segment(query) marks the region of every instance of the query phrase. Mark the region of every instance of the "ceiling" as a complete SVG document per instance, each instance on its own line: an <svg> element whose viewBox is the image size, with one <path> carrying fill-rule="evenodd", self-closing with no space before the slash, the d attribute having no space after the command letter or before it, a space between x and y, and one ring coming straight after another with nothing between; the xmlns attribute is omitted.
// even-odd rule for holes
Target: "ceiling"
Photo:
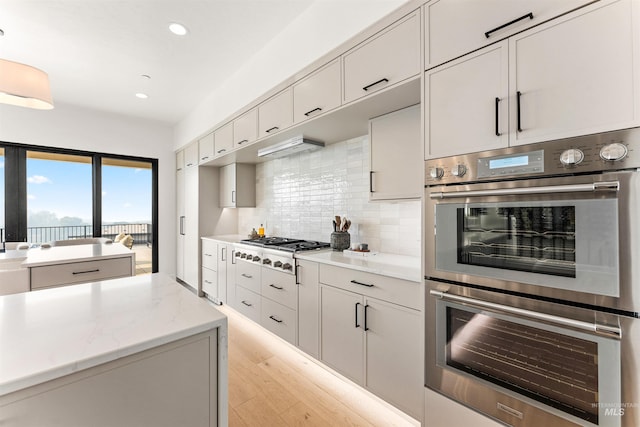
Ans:
<svg viewBox="0 0 640 427"><path fill-rule="evenodd" d="M0 58L26 63L48 72L54 102L151 119L173 124L181 120L201 101L232 75L246 61L258 52L288 24L308 8L315 0L0 0L0 27L5 33L0 39ZM170 22L180 22L190 30L186 36L176 36L167 29ZM148 93L149 99L139 99L134 95L138 92Z"/></svg>

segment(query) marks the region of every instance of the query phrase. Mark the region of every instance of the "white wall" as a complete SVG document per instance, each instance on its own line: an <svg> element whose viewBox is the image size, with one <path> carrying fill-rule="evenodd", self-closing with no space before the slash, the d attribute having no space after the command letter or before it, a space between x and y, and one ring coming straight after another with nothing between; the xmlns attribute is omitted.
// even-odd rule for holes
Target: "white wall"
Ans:
<svg viewBox="0 0 640 427"><path fill-rule="evenodd" d="M369 138L364 136L334 144L313 152L301 153L259 164L256 170L257 207L238 209L239 234L245 235L261 224L265 225L267 235L290 237L329 242L333 229L332 222L335 215L345 216L353 222L350 231L351 243L368 243L371 250L404 255L419 256L421 239L421 201L417 200L393 203L381 202L369 202Z"/></svg>
<svg viewBox="0 0 640 427"><path fill-rule="evenodd" d="M210 94L183 120L174 129L174 147L178 148L185 145L251 102L367 27L409 0L317 0L257 54L242 65L235 74L221 85L219 89Z"/></svg>
<svg viewBox="0 0 640 427"><path fill-rule="evenodd" d="M57 103L55 109L46 111L35 110L0 104L0 141L52 147L66 148L106 153L145 157L158 159L159 177L159 269L170 274L175 274L175 157L172 147L172 128L162 123L84 109Z"/></svg>

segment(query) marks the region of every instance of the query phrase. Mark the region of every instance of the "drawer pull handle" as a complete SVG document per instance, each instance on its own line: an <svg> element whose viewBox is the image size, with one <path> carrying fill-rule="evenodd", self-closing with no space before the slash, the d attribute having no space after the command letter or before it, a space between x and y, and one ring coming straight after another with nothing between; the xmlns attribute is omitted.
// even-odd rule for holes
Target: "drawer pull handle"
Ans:
<svg viewBox="0 0 640 427"><path fill-rule="evenodd" d="M216 152L219 154L226 151L226 149L221 149Z"/></svg>
<svg viewBox="0 0 640 427"><path fill-rule="evenodd" d="M74 275L85 274L91 273L95 273L100 271L100 269L92 269L94 270L80 271L71 273Z"/></svg>
<svg viewBox="0 0 640 427"><path fill-rule="evenodd" d="M206 160L210 157L209 156L205 156L201 158L202 161Z"/></svg>
<svg viewBox="0 0 640 427"><path fill-rule="evenodd" d="M351 280L350 283L359 285L369 287L374 287L374 284L368 284L356 281L357 280Z"/></svg>
<svg viewBox="0 0 640 427"><path fill-rule="evenodd" d="M278 290L282 290L283 288L284 287L280 287L273 284L268 285L273 288Z"/></svg>
<svg viewBox="0 0 640 427"><path fill-rule="evenodd" d="M241 276L242 276L249 279L253 278L253 276L251 275L247 275L249 274L242 273Z"/></svg>
<svg viewBox="0 0 640 427"><path fill-rule="evenodd" d="M270 316L269 317L269 318L278 323L282 323L283 321L281 320L276 318L276 317L272 315Z"/></svg>
<svg viewBox="0 0 640 427"><path fill-rule="evenodd" d="M363 88L364 91L367 91L374 86L375 86L381 83L387 83L390 81L386 78L383 78L364 87Z"/></svg>
<svg viewBox="0 0 640 427"><path fill-rule="evenodd" d="M265 132L267 133L271 133L271 132L279 129L279 127L275 126L271 128L266 130Z"/></svg>
<svg viewBox="0 0 640 427"><path fill-rule="evenodd" d="M240 302L246 306L251 307L253 306L254 305L247 302L244 300L243 300Z"/></svg>
<svg viewBox="0 0 640 427"><path fill-rule="evenodd" d="M203 255L210 257L212 256L212 254L206 253Z"/></svg>
<svg viewBox="0 0 640 427"><path fill-rule="evenodd" d="M237 145L242 145L244 143L248 142L248 139L244 139L242 140L237 142Z"/></svg>
<svg viewBox="0 0 640 427"><path fill-rule="evenodd" d="M320 112L323 110L319 107L317 107L303 114L308 117L312 114L316 112Z"/></svg>
<svg viewBox="0 0 640 427"><path fill-rule="evenodd" d="M532 19L530 20L534 19L533 13L529 13L527 14L522 16L504 24L486 32L485 33L485 37L488 38L490 37L491 33L495 32L511 25L527 18Z"/></svg>

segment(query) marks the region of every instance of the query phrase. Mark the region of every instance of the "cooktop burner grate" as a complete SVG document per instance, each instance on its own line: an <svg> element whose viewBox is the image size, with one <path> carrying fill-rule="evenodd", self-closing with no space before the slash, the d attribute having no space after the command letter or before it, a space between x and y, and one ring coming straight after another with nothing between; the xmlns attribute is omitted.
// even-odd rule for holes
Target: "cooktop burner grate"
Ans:
<svg viewBox="0 0 640 427"><path fill-rule="evenodd" d="M241 241L241 243L266 248L276 249L290 252L294 252L324 248L329 247L329 243L314 241L306 241L301 239L297 239L278 237L264 237L256 239L246 239Z"/></svg>

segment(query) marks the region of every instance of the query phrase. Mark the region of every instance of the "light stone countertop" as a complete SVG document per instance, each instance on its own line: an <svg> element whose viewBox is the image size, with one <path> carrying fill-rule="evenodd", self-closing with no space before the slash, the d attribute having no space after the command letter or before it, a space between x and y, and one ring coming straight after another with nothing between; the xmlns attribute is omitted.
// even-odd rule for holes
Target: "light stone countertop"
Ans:
<svg viewBox="0 0 640 427"><path fill-rule="evenodd" d="M213 240L226 243L238 243L242 240L250 238L247 236L249 235L232 234L231 235L227 235L205 236L200 239L202 239Z"/></svg>
<svg viewBox="0 0 640 427"><path fill-rule="evenodd" d="M42 290L0 297L0 396L171 342L219 327L219 337L226 353L227 317L210 304L189 291L166 274L152 274Z"/></svg>
<svg viewBox="0 0 640 427"><path fill-rule="evenodd" d="M381 253L373 254L366 256L352 256L343 254L342 252L330 250L324 250L320 251L313 251L301 252L294 254L297 259L312 261L324 264L347 268L380 275L397 278L420 283L422 282L421 267L421 261L419 257L413 257L401 255Z"/></svg>
<svg viewBox="0 0 640 427"><path fill-rule="evenodd" d="M124 256L134 256L134 252L123 245L118 243L110 244L87 244L63 246L55 246L48 248L33 248L26 251L15 251L18 252L24 252L25 259L21 265L26 268L31 267L87 261L92 261L102 259L116 258Z"/></svg>

